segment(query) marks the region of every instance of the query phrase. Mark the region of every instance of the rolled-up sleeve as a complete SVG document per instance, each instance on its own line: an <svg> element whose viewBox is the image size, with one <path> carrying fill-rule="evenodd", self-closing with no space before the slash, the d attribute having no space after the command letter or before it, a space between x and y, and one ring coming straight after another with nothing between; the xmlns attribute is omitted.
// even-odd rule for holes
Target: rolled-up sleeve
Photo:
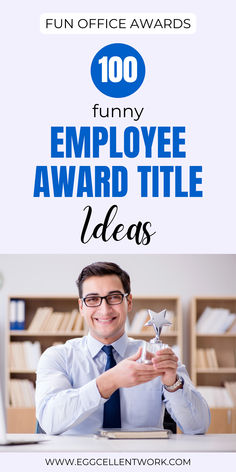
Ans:
<svg viewBox="0 0 236 472"><path fill-rule="evenodd" d="M107 401L101 397L96 384L96 378L90 381L84 385L78 388L73 388L66 369L66 361L61 352L54 347L51 347L42 355L39 362L37 371L36 392L36 416L42 429L48 434L60 434L86 419L90 415L102 404Z"/></svg>
<svg viewBox="0 0 236 472"><path fill-rule="evenodd" d="M169 392L163 387L164 401L165 405L168 411L182 432L186 434L205 434L210 424L210 412L206 401L196 389L192 383L183 364L177 371L178 375L182 377L184 381L183 389L180 389L175 392Z"/></svg>

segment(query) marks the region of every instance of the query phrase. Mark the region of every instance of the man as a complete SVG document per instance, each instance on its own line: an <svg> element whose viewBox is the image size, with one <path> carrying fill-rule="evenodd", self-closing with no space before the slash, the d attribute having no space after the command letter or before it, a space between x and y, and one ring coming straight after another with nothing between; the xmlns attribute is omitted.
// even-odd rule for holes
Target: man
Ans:
<svg viewBox="0 0 236 472"><path fill-rule="evenodd" d="M172 349L168 348L158 352L152 359L152 365L139 363L142 341L130 339L125 332L126 317L132 306L132 299L129 275L117 265L113 263L98 262L84 268L78 278L77 283L79 291L79 307L89 329L89 334L80 339L72 339L61 345L49 348L42 355L38 366L36 390L36 415L42 429L49 434L85 434L94 433L102 427L120 427L127 428L150 427L163 427L164 406L182 431L189 434L205 433L208 428L210 419L208 406L191 382L184 366L180 364Z"/></svg>

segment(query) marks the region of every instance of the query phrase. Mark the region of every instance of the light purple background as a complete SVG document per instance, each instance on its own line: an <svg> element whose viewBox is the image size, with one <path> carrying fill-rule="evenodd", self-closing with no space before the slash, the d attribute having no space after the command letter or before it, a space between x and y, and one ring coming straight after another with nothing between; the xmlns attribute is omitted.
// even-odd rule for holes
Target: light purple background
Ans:
<svg viewBox="0 0 236 472"><path fill-rule="evenodd" d="M193 35L102 36L76 35L47 36L40 33L39 26L40 14L47 12L86 12L98 10L98 2L56 1L42 1L37 3L24 0L19 3L14 1L14 14L11 3L4 5L4 24L2 28L2 43L4 47L2 96L3 110L0 187L1 217L0 253L145 253L230 253L236 251L236 220L235 215L236 187L235 182L236 166L234 137L235 91L234 53L235 45L234 21L236 4L228 0L225 5L218 1L151 1L144 3L136 0L113 2L99 0L99 11L139 12L191 12L197 15L197 33ZM136 166L144 162L143 158L117 160L118 165L127 165L129 172L129 194L121 200L113 199L46 198L33 199L33 191L36 165L77 165L77 160L50 159L50 125L87 125L118 126L122 129L133 124L137 126L186 126L188 158L184 160L178 160L177 164L190 165L203 165L203 181L204 198L188 199L146 199L138 197L139 176L136 172ZM94 86L90 77L90 64L95 53L106 44L118 41L126 42L141 52L146 64L146 77L142 86L133 96L119 100L103 96ZM119 215L116 219L117 223L123 222L127 228L132 223L150 220L157 233L148 246L138 246L132 241L104 243L99 239L84 245L80 243L80 235L85 215L83 208L88 204L92 204L94 225L104 220L107 209L114 203L119 203ZM141 120L135 123L131 119L115 120L93 120L91 108L96 102L104 107L111 106L145 108ZM95 164L109 165L110 158L98 159ZM154 157L146 164L153 165L164 164ZM88 165L88 160L81 159L81 165Z"/></svg>

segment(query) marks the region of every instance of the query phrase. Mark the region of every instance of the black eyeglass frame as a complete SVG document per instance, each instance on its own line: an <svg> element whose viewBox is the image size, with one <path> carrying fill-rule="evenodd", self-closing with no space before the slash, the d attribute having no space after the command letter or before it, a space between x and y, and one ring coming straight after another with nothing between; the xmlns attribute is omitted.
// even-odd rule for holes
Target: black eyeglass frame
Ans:
<svg viewBox="0 0 236 472"><path fill-rule="evenodd" d="M93 296L100 299L100 303L97 305L87 305L86 300L86 298L92 298L92 294L90 297L89 295L83 298L81 298L82 302L83 303L89 308L91 308L101 306L103 298L104 299L105 299L107 304L110 305L118 305L122 303L124 299L125 296L126 298L129 294L130 293L125 293L125 294L118 292L119 293L109 294L105 296L99 296L95 295ZM122 298L120 302L116 303L109 303L107 299L114 295L120 295Z"/></svg>

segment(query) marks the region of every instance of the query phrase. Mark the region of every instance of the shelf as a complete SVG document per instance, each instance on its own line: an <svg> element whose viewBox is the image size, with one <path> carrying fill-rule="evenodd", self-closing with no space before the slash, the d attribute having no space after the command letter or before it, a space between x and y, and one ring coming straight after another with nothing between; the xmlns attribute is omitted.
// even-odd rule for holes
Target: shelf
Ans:
<svg viewBox="0 0 236 472"><path fill-rule="evenodd" d="M218 374L225 374L229 373L236 374L236 367L233 368L229 367L219 367L217 368L206 368L202 369L198 368L196 372L197 372L197 374L207 373Z"/></svg>
<svg viewBox="0 0 236 472"><path fill-rule="evenodd" d="M236 379L236 368L235 364L236 350L236 333L229 332L221 333L196 333L196 325L201 315L207 307L214 309L218 309L217 316L225 316L219 309L226 309L231 313L236 313L236 297L213 297L195 297L192 301L191 326L191 376L193 383L197 386L223 388L226 382L234 383ZM231 433L236 432L236 408L222 407L217 407L211 408L211 424L208 433ZM197 367L197 365L214 365L215 359L220 367ZM222 391L222 404L224 404L224 396ZM221 319L215 318L217 323Z"/></svg>
<svg viewBox="0 0 236 472"><path fill-rule="evenodd" d="M42 337L70 337L68 338L75 337L83 336L86 334L85 331L71 332L57 332L53 331L49 332L29 332L26 330L13 330L11 331L10 332L10 336L13 337L28 337L26 338L35 337L39 338Z"/></svg>
<svg viewBox="0 0 236 472"><path fill-rule="evenodd" d="M196 333L197 338L224 338L229 337L236 338L236 333L227 333L227 332L223 334L198 334Z"/></svg>
<svg viewBox="0 0 236 472"><path fill-rule="evenodd" d="M136 339L150 338L150 339L155 337L155 335L154 330L152 334L145 334L145 332L137 333L128 333L126 334L130 337L138 338ZM161 339L163 338L172 337L174 338L178 336L178 332L175 331L171 331L173 332L162 334L161 335Z"/></svg>
<svg viewBox="0 0 236 472"><path fill-rule="evenodd" d="M20 433L24 434L27 433L31 433L31 434L35 433L36 420L35 407L14 407L10 405L7 409L7 431L10 431L12 433Z"/></svg>
<svg viewBox="0 0 236 472"><path fill-rule="evenodd" d="M14 407L11 405L10 404L7 408L7 412L8 410L13 411L20 411L18 412L22 411L22 407ZM24 410L31 411L35 412L35 407L24 407L23 406Z"/></svg>
<svg viewBox="0 0 236 472"><path fill-rule="evenodd" d="M225 434L231 434L236 432L236 408L226 407L213 407L215 408L210 408L211 416L211 423L207 433L212 434L218 433Z"/></svg>
<svg viewBox="0 0 236 472"><path fill-rule="evenodd" d="M35 370L25 369L10 369L10 374L31 374L35 375L36 373L36 371Z"/></svg>
<svg viewBox="0 0 236 472"><path fill-rule="evenodd" d="M71 332L70 333L66 332L39 332L37 333L33 332L29 332L26 330L16 331L18 330L14 330L10 331L10 337L28 337L26 338L35 337L39 338L42 337L69 337L67 338L76 337L81 337L87 334L85 331ZM152 338L154 335L154 330L153 333L149 334L144 332L138 333L127 333L128 336L137 338L148 337ZM169 337L175 337L179 336L177 331L172 331L168 333L163 333L160 338Z"/></svg>

